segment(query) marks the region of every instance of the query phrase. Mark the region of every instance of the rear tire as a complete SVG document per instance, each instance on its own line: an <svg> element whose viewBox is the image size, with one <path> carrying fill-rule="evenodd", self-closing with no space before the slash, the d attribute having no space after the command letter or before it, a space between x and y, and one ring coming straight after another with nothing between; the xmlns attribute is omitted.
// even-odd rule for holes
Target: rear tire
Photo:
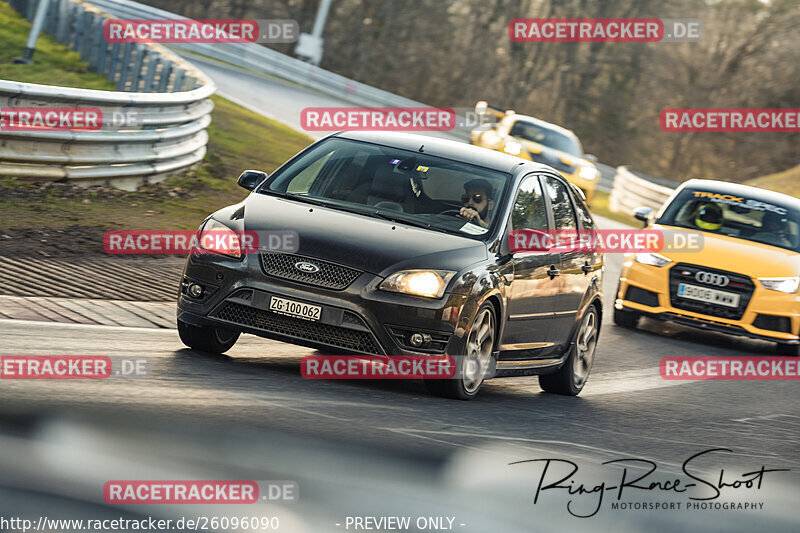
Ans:
<svg viewBox="0 0 800 533"><path fill-rule="evenodd" d="M618 326L625 328L634 329L637 327L641 315L639 313L632 311L620 310L615 308L613 316L614 323Z"/></svg>
<svg viewBox="0 0 800 533"><path fill-rule="evenodd" d="M477 396L489 370L492 366L496 341L496 317L493 305L485 302L479 309L467 334L467 354L454 357L456 361L456 375L451 379L425 380L426 387L432 394L452 399L471 400Z"/></svg>
<svg viewBox="0 0 800 533"><path fill-rule="evenodd" d="M215 326L196 326L177 320L178 331L182 342L187 346L193 349L205 352L217 354L221 354L232 348L238 339L240 334L239 332Z"/></svg>
<svg viewBox="0 0 800 533"><path fill-rule="evenodd" d="M583 317L576 333L575 339L570 349L570 354L561 368L553 374L539 375L539 383L542 389L546 392L564 395L575 396L581 392L589 376L592 366L599 333L599 315L595 306L591 305L587 310Z"/></svg>

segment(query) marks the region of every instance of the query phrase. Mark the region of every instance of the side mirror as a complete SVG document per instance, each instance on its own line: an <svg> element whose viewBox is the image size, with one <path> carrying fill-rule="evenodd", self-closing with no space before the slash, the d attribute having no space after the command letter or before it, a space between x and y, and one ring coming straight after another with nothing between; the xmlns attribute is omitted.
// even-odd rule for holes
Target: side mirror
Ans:
<svg viewBox="0 0 800 533"><path fill-rule="evenodd" d="M238 185L250 191L254 190L258 184L265 180L268 176L265 172L254 170L246 170L238 177Z"/></svg>
<svg viewBox="0 0 800 533"><path fill-rule="evenodd" d="M644 222L645 226L646 227L650 220L650 216L651 216L654 210L650 207L639 207L634 210L634 218L643 222Z"/></svg>
<svg viewBox="0 0 800 533"><path fill-rule="evenodd" d="M597 156L596 156L593 154L584 154L584 158L589 161L596 163L599 161Z"/></svg>

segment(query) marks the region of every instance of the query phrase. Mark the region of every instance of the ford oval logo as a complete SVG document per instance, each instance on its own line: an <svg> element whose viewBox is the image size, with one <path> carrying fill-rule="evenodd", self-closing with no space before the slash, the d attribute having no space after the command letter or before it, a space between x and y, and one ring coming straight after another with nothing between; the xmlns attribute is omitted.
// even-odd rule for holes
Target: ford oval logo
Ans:
<svg viewBox="0 0 800 533"><path fill-rule="evenodd" d="M295 268L303 272L308 273L316 273L321 269L316 265L309 262L302 261L294 264Z"/></svg>

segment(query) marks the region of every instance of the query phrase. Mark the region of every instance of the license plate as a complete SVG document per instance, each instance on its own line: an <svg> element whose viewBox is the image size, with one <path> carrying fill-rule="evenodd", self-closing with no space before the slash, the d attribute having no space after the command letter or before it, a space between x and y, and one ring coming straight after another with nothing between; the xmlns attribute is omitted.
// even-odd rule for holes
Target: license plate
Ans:
<svg viewBox="0 0 800 533"><path fill-rule="evenodd" d="M681 283L679 286L677 295L680 297L693 300L716 304L728 307L738 307L739 303L740 295L734 293L693 285Z"/></svg>
<svg viewBox="0 0 800 533"><path fill-rule="evenodd" d="M321 315L322 307L307 304L291 300L275 297L270 298L269 310L277 313L313 321L319 320Z"/></svg>

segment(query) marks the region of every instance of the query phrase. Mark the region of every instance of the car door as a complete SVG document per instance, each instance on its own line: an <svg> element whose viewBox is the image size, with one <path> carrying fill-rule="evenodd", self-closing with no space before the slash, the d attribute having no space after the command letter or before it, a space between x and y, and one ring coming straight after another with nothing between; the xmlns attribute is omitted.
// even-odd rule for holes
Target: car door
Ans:
<svg viewBox="0 0 800 533"><path fill-rule="evenodd" d="M570 339L570 333L574 324L584 296L588 290L593 278L597 277L595 266L597 262L596 254L585 247L566 245L560 246L559 261L559 294L556 301L553 324L550 330L550 341L557 345L567 343ZM561 179L551 176L543 176L544 189L553 214L554 225L557 232L565 237L574 235L579 243L579 224L573 194L568 183ZM566 243L571 239L561 239Z"/></svg>
<svg viewBox="0 0 800 533"><path fill-rule="evenodd" d="M513 279L508 290L508 319L505 329L501 351L515 352L505 355L509 359L526 359L538 356L544 356L551 352L553 347L549 337L559 291L559 280L550 274L552 270L557 269L559 262L559 254L546 251L517 251L512 254ZM523 178L518 188L513 206L510 224L511 230L534 230L547 231L552 225L539 176L533 173Z"/></svg>

